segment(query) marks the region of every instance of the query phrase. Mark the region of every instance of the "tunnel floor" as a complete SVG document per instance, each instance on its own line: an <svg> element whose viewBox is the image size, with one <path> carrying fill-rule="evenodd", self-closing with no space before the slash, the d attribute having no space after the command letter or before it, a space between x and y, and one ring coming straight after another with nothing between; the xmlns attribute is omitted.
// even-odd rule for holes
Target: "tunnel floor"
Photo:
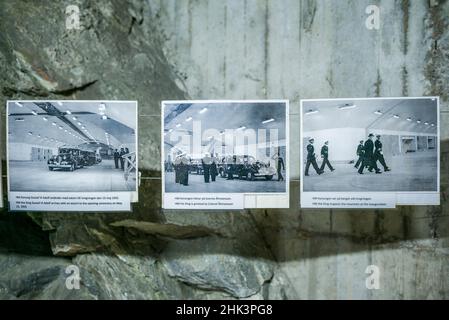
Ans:
<svg viewBox="0 0 449 320"><path fill-rule="evenodd" d="M309 176L304 178L303 187L305 191L334 192L343 191L360 192L371 191L375 192L390 191L437 191L437 156L435 152L424 152L397 156L385 160L392 171L388 172L383 172L383 168L378 161L377 165L383 174L370 173L366 168L363 175L358 174L355 164L332 164L337 171L332 172L326 167L324 175L318 176L312 166L309 168ZM321 161L318 161L318 165L321 166Z"/></svg>
<svg viewBox="0 0 449 320"><path fill-rule="evenodd" d="M237 179L231 180L217 176L215 182L205 183L203 175L191 174L189 176L189 185L187 186L175 183L175 175L172 171L165 174L165 192L176 192L199 193L203 192L214 193L259 193L286 192L286 183L277 181L277 176L274 176L272 181L268 181L264 178L257 178L253 181L241 180Z"/></svg>
<svg viewBox="0 0 449 320"><path fill-rule="evenodd" d="M9 161L10 191L16 191L39 192L103 192L126 191L134 191L127 184L125 180L123 171L120 169L115 169L114 160L103 160L101 163L76 170L72 172L59 170L49 171L46 162L20 161Z"/></svg>

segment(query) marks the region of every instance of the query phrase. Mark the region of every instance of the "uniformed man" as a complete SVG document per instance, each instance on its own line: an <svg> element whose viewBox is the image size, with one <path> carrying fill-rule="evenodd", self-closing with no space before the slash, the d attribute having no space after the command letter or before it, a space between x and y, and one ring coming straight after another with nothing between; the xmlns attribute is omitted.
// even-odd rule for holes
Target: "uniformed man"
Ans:
<svg viewBox="0 0 449 320"><path fill-rule="evenodd" d="M113 155L114 159L115 167L117 169L119 168L119 164L118 164L120 156L120 155L117 149L116 148Z"/></svg>
<svg viewBox="0 0 449 320"><path fill-rule="evenodd" d="M371 173L374 168L376 173L376 174L380 174L381 172L378 168L375 160L374 151L374 144L373 140L374 138L374 134L370 133L368 137L368 138L364 144L364 154L362 164L359 169L358 172L359 174L363 174L363 171L366 166Z"/></svg>
<svg viewBox="0 0 449 320"><path fill-rule="evenodd" d="M278 181L284 181L284 178L282 174L282 171L285 170L285 165L284 161L279 152L273 156L273 160L277 161L276 162L276 167L277 171Z"/></svg>
<svg viewBox="0 0 449 320"><path fill-rule="evenodd" d="M185 186L188 186L189 170L189 164L190 162L186 155L185 154L181 156L180 171L180 183Z"/></svg>
<svg viewBox="0 0 449 320"><path fill-rule="evenodd" d="M379 161L383 167L385 172L391 171L389 167L387 165L384 158L383 154L382 145L383 147L381 140L380 142L381 135L377 135L376 137L375 146L375 152L374 152L376 164L377 166L377 161Z"/></svg>
<svg viewBox="0 0 449 320"><path fill-rule="evenodd" d="M314 145L313 147L314 140L312 137L310 140L309 138L309 143L307 146L307 161L305 171L305 176L309 176L309 173L308 175L310 165L312 164L313 167L318 175L320 175L323 173L318 166L316 160L316 156L314 150Z"/></svg>
<svg viewBox="0 0 449 320"><path fill-rule="evenodd" d="M202 164L204 180L205 183L209 183L210 181L210 171L211 159L207 153L206 153L202 160L201 159Z"/></svg>
<svg viewBox="0 0 449 320"><path fill-rule="evenodd" d="M356 161L355 168L359 169L358 168L361 163L362 165L364 150L364 141L362 140L361 139L360 143L357 148L356 154L358 158L357 163Z"/></svg>
<svg viewBox="0 0 449 320"><path fill-rule="evenodd" d="M329 141L326 141L324 145L322 146L321 151L321 156L323 160L320 170L320 171L324 172L324 169L326 165L328 166L332 173L335 170L330 163L328 159L329 153L328 144L329 146Z"/></svg>

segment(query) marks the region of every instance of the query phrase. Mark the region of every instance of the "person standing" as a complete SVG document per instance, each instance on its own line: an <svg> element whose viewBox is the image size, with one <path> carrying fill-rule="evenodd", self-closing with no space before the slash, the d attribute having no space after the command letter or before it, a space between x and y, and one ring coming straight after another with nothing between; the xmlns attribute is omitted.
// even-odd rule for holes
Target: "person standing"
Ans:
<svg viewBox="0 0 449 320"><path fill-rule="evenodd" d="M234 155L232 158L232 162L228 164L227 165L227 180L233 180L234 176L234 174L237 162L237 157Z"/></svg>
<svg viewBox="0 0 449 320"><path fill-rule="evenodd" d="M382 143L380 140L381 136L379 135L376 136L375 146L375 150L374 154L376 163L377 166L377 161L379 161L383 167L385 172L391 171L389 167L387 165L384 158L383 153L382 147L383 147Z"/></svg>
<svg viewBox="0 0 449 320"><path fill-rule="evenodd" d="M124 164L125 158L124 160L123 155L127 154L126 153L123 147L122 149L121 147L119 155L121 170L124 170Z"/></svg>
<svg viewBox="0 0 449 320"><path fill-rule="evenodd" d="M188 186L189 174L189 164L190 162L188 158L184 155L183 155L181 159L180 168L180 183L185 186Z"/></svg>
<svg viewBox="0 0 449 320"><path fill-rule="evenodd" d="M180 169L181 157L179 156L177 156L174 161L174 165L173 163L175 174L175 183L180 183L180 178L181 174L180 173Z"/></svg>
<svg viewBox="0 0 449 320"><path fill-rule="evenodd" d="M309 176L309 169L310 165L312 165L318 175L321 175L323 173L319 168L316 161L316 157L313 144L314 144L314 140L312 137L310 140L309 138L309 143L307 146L307 161L305 171L305 176Z"/></svg>
<svg viewBox="0 0 449 320"><path fill-rule="evenodd" d="M320 170L320 171L324 172L324 169L326 165L328 166L332 173L335 170L330 163L328 159L329 154L329 150L328 147L329 143L327 140L323 146L322 145L321 152L321 156L323 160Z"/></svg>
<svg viewBox="0 0 449 320"><path fill-rule="evenodd" d="M373 140L374 138L374 134L370 133L372 134L369 134L368 138L364 144L364 154L362 164L359 169L357 173L362 174L365 167L367 167L370 172L374 169L376 173L377 174L381 174L381 172L378 168L376 164L374 153L374 144Z"/></svg>
<svg viewBox="0 0 449 320"><path fill-rule="evenodd" d="M218 174L217 166L217 162L218 158L216 157L212 157L212 162L210 166L210 171L211 181L214 182L216 181L216 177Z"/></svg>
<svg viewBox="0 0 449 320"><path fill-rule="evenodd" d="M120 156L120 155L117 149L115 149L113 156L114 157L115 169L118 169L119 168L119 164L118 164Z"/></svg>
<svg viewBox="0 0 449 320"><path fill-rule="evenodd" d="M278 179L278 181L284 181L284 178L282 174L282 171L285 170L285 165L284 161L279 152L273 156L273 160L277 161L276 162L276 167Z"/></svg>
<svg viewBox="0 0 449 320"><path fill-rule="evenodd" d="M358 159L355 165L355 168L359 169L359 165L361 165L363 160L364 148L364 142L365 141L361 140L360 143L357 148L356 154L358 158Z"/></svg>
<svg viewBox="0 0 449 320"><path fill-rule="evenodd" d="M205 155L201 161L202 162L204 181L205 183L209 183L210 181L210 171L211 159L208 154L205 154Z"/></svg>

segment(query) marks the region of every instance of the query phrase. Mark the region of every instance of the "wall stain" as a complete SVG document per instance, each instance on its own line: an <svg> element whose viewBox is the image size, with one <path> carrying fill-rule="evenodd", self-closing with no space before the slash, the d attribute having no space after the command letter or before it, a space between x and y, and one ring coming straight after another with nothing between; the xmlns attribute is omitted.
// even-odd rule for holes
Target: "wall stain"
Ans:
<svg viewBox="0 0 449 320"><path fill-rule="evenodd" d="M410 15L409 11L410 5L410 0L402 0L401 7L402 5L403 19L403 51L404 55L407 55L408 51L408 44L409 38L408 40L409 23Z"/></svg>

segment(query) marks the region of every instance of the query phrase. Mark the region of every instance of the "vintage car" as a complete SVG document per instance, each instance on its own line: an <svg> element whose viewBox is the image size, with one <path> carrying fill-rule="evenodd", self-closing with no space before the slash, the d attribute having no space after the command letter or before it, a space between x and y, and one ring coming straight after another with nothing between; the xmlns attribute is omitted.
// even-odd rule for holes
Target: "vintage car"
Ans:
<svg viewBox="0 0 449 320"><path fill-rule="evenodd" d="M57 155L52 156L47 162L48 167L51 172L55 169L62 169L66 170L73 171L84 166L84 161L81 155L81 150L74 148L60 148Z"/></svg>
<svg viewBox="0 0 449 320"><path fill-rule="evenodd" d="M218 166L218 171L221 177L225 178L230 174L232 174L234 178L236 176L240 179L244 178L251 181L255 180L255 178L262 177L268 180L272 180L276 172L275 168L271 167L269 162L265 163L256 159L252 156L244 155L242 156L230 156L221 158L221 160Z"/></svg>

